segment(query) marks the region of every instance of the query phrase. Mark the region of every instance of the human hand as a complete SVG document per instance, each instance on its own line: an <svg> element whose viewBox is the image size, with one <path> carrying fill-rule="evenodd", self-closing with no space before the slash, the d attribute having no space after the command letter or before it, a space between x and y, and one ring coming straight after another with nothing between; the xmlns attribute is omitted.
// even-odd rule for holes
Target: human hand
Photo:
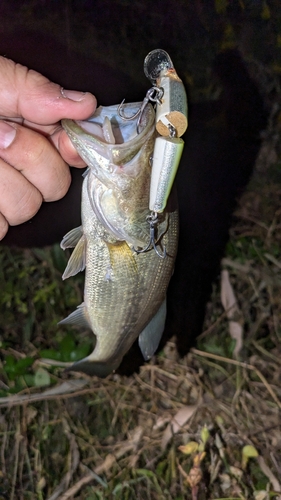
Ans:
<svg viewBox="0 0 281 500"><path fill-rule="evenodd" d="M5 58L0 56L0 197L0 240L4 237L10 225L16 225L24 222L34 216L41 206L42 201L54 201L64 197L69 187L71 179L68 165L79 167L86 166L78 155L60 124L61 119L66 118L83 120L92 115L96 107L96 99L92 94L74 91L62 90L60 86L50 81L40 74Z"/></svg>

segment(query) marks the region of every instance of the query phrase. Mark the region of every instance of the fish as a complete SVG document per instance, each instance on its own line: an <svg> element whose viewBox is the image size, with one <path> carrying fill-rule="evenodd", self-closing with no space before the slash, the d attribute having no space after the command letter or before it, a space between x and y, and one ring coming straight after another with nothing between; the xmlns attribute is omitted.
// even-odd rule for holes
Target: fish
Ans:
<svg viewBox="0 0 281 500"><path fill-rule="evenodd" d="M94 348L91 354L71 366L70 370L79 371L104 378L117 369L133 343L137 338L144 359L149 360L157 349L165 326L166 310L166 292L174 268L177 250L179 228L177 203L174 196L170 196L166 209L159 216L156 228L156 245L159 251L165 249L165 258L161 258L154 248L143 251L151 237L149 198L151 174L151 162L155 140L155 111L149 103L143 111L140 123L136 119L124 120L118 113L118 106L98 107L94 115L87 121L62 120L62 125L74 146L87 165L82 187L81 216L82 224L65 235L61 243L62 249L74 248L63 275L64 280L85 269L84 302L66 318L58 324L92 329L94 337ZM131 116L137 113L142 103L126 103L124 110Z"/></svg>

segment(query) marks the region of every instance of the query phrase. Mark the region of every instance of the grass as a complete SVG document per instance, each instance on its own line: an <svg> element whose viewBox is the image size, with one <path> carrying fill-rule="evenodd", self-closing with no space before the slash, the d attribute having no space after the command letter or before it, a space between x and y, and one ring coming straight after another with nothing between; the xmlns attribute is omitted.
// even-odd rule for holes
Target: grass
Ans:
<svg viewBox="0 0 281 500"><path fill-rule="evenodd" d="M1 304L2 308L1 345L0 452L1 456L0 483L0 499L63 499L78 498L82 500L147 498L152 499L280 499L280 457L281 447L280 416L281 403L280 362L281 347L280 310L281 263L279 259L281 217L280 204L280 188L273 180L265 184L261 174L256 174L237 211L223 267L229 271L230 280L239 305L239 321L243 326L244 338L238 359L233 356L235 341L229 334L229 320L221 304L219 283L215 284L207 313L204 330L195 349L183 359L178 358L173 340L169 342L162 353L142 368L140 373L127 378L115 374L103 381L78 374L65 375L61 365L84 355L90 348L91 337L58 327L56 323L81 301L83 282L80 276L62 284L61 276L67 257L56 247L21 251L1 248ZM245 458L243 450L248 444L258 457ZM192 452L185 453L178 448L189 443Z"/></svg>

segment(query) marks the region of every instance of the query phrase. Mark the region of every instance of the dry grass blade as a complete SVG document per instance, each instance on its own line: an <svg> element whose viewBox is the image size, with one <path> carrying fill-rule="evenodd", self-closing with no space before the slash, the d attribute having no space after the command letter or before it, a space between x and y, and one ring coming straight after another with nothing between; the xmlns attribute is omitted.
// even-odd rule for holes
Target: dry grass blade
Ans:
<svg viewBox="0 0 281 500"><path fill-rule="evenodd" d="M124 456L127 453L131 451L135 451L138 446L143 434L143 430L139 425L134 431L131 435L127 442L122 443L122 447L120 449L115 455L109 453L102 464L95 468L95 470L90 472L70 488L61 496L61 500L67 500L71 498L80 491L83 486L89 483L94 480L101 482L101 480L99 477L100 474L108 472L117 460Z"/></svg>
<svg viewBox="0 0 281 500"><path fill-rule="evenodd" d="M69 485L74 473L78 466L80 457L79 450L75 437L70 431L69 425L65 419L63 419L64 431L69 441L68 464L68 469L65 475L53 493L47 500L57 500Z"/></svg>
<svg viewBox="0 0 281 500"><path fill-rule="evenodd" d="M20 426L18 426L15 437L15 451L14 449L15 458L13 474L12 485L10 500L14 500L14 498L16 487L17 474L18 470L19 458L19 450L20 442L22 438L20 431Z"/></svg>
<svg viewBox="0 0 281 500"><path fill-rule="evenodd" d="M225 363L227 363L245 368L248 370L254 371L256 374L260 379L273 399L277 405L280 410L281 408L281 403L268 382L259 369L258 369L254 366L247 363L242 362L235 360L227 358L214 354L201 351L193 347L191 351L195 354L199 356L217 360L218 361Z"/></svg>
<svg viewBox="0 0 281 500"><path fill-rule="evenodd" d="M24 395L16 395L5 397L0 398L0 407L9 407L43 400L52 399L79 391L88 384L88 380L79 379L74 380L70 380L62 383L56 386L41 393L30 394Z"/></svg>

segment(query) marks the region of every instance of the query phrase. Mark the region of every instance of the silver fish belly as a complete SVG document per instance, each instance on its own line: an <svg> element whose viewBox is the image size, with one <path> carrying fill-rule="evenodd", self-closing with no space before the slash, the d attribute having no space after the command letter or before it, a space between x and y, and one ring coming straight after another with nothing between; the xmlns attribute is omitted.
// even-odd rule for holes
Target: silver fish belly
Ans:
<svg viewBox="0 0 281 500"><path fill-rule="evenodd" d="M155 116L152 106L148 105L143 114L139 132L136 132L136 119L125 123L117 113L117 106L100 107L88 122L63 121L63 126L80 155L89 166L83 182L81 212L82 226L71 231L64 237L61 244L62 248L75 247L63 276L64 280L85 268L84 302L61 323L90 328L95 335L95 348L89 356L74 364L70 369L104 377L116 369L137 337L145 360L151 358L158 346L164 329L166 313L166 291L173 271L177 249L178 233L178 214L176 204L171 199L160 218L157 229L157 245L161 248L166 248L166 257L161 259L153 249L143 253L137 253L136 249L145 247L150 238L150 229L146 218L150 215L149 198L151 171L150 158L153 153L155 138ZM129 114L133 114L142 103L126 104Z"/></svg>

